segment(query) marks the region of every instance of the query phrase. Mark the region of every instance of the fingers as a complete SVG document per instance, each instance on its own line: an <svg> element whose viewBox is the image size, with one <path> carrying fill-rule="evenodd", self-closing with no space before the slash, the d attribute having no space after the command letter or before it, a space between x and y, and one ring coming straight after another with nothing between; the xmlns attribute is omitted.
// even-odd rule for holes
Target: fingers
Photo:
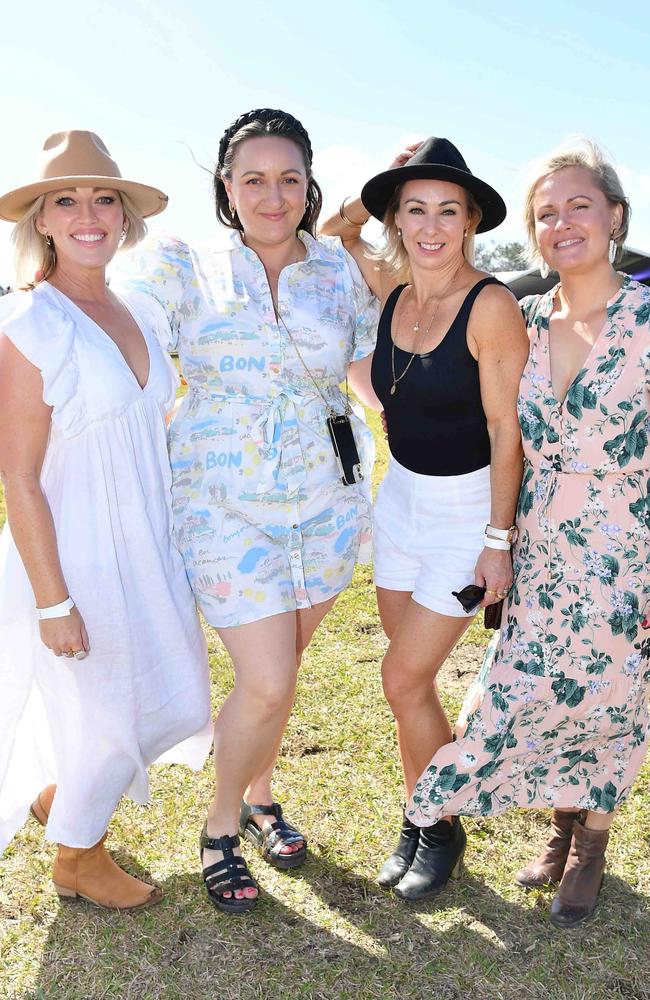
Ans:
<svg viewBox="0 0 650 1000"><path fill-rule="evenodd" d="M407 145L395 155L393 162L391 163L391 167L396 167L403 166L413 155L422 144L422 141L418 141Z"/></svg>
<svg viewBox="0 0 650 1000"><path fill-rule="evenodd" d="M90 646L88 634L82 618L76 607L72 607L70 615L39 621L41 638L45 646L51 650L55 656L80 660L85 659L90 651Z"/></svg>

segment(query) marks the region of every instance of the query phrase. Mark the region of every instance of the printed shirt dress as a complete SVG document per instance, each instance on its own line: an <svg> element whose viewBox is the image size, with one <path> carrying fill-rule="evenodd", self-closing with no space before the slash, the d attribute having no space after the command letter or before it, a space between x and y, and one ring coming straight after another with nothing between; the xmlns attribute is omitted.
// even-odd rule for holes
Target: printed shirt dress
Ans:
<svg viewBox="0 0 650 1000"><path fill-rule="evenodd" d="M346 402L340 387L350 362L362 359L374 349L378 307L353 260L336 238L315 239L301 231L307 258L282 270L278 286L278 322L264 268L257 255L243 244L239 233L231 232L209 244L195 248L169 238L136 250L114 279L121 286L135 288L155 297L164 306L174 334L170 349L177 347L188 391L170 432L175 533L197 601L208 622L218 627L234 626L326 601L348 585L357 559L368 559L371 527L369 480L374 453L371 433L359 416L351 417L365 478L358 486L342 484L327 426L328 405L341 414Z"/></svg>
<svg viewBox="0 0 650 1000"><path fill-rule="evenodd" d="M557 288L522 303L531 338L529 359L522 378L518 407L525 455L525 467L518 509L519 538L514 551L515 577L500 638L478 709L470 716L465 736L439 750L417 784L406 813L417 825L429 825L445 814L491 815L514 805L529 807L576 807L609 813L624 800L644 759L649 728L648 699L650 692L650 571L650 290L625 276L620 290L608 303L606 323L562 403L554 397L549 360L549 321Z"/></svg>
<svg viewBox="0 0 650 1000"><path fill-rule="evenodd" d="M90 847L99 841L123 793L144 804L149 797L147 766L163 756L201 768L211 744L209 673L206 646L182 559L172 540L171 479L166 441L165 415L173 405L178 377L158 340L168 337L168 324L160 307L148 297L132 295L125 300L146 341L150 363L147 382L142 389L113 340L71 300L45 281L30 292L17 292L3 299L0 329L42 374L44 403L52 407L51 428L40 479L55 528L58 552L66 584L84 620L91 649L85 660L55 656L41 641L32 587L7 523L0 545L0 854L27 817L30 803L48 783L58 784L46 831L47 839L74 847Z"/></svg>

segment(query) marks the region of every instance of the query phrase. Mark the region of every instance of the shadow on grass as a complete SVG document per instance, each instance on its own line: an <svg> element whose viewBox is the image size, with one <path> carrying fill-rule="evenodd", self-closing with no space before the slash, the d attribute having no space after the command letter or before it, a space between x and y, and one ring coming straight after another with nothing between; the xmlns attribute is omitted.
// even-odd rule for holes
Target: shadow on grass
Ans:
<svg viewBox="0 0 650 1000"><path fill-rule="evenodd" d="M239 919L223 915L209 905L198 872L175 875L162 883L165 897L160 905L130 914L99 910L84 903L62 903L50 928L34 998L65 1000L159 1000L307 997L313 999L396 997L426 1000L539 998L543 1000L579 1000L588 981L594 981L588 996L649 1000L647 942L650 938L649 901L617 877L607 876L596 916L580 930L560 932L547 922L551 893L521 894L518 901L507 900L467 871L459 882L447 886L435 900L411 908L377 887L373 881L336 864L324 856L312 856L298 872L278 874L260 863L256 868L263 886L271 883L274 892L264 891L255 912ZM123 851L114 857L136 876L147 878L147 873ZM593 966L604 949L608 955L607 969Z"/></svg>

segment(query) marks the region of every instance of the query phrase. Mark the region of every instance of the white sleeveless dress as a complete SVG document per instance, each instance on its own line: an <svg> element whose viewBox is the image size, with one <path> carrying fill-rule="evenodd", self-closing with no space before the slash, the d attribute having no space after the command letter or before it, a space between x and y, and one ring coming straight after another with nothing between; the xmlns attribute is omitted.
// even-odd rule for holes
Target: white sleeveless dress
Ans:
<svg viewBox="0 0 650 1000"><path fill-rule="evenodd" d="M148 380L143 390L110 337L67 297L45 282L32 291L5 296L1 305L0 328L43 376L45 402L53 408L51 430L40 481L50 507L65 581L88 629L91 653L82 661L55 656L40 640L32 588L7 524L0 542L0 852L26 819L30 803L41 788L54 781L58 787L46 833L48 839L74 847L90 847L100 839L123 793L144 804L148 798L147 766L162 756L201 768L211 740L207 651L183 563L171 537L171 482L164 417L175 399L176 373L158 342L169 337L165 315L149 297L134 295L124 300L145 337L151 362Z"/></svg>

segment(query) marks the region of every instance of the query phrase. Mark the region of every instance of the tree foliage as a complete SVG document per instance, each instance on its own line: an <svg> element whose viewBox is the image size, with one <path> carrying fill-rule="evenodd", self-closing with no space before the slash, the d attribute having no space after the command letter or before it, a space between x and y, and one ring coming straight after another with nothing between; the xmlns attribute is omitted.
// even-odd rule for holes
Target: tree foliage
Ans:
<svg viewBox="0 0 650 1000"><path fill-rule="evenodd" d="M493 241L477 244L475 251L475 264L478 268L492 273L503 271L521 271L526 270L527 266L525 259L526 248L524 244L516 241L501 243Z"/></svg>

